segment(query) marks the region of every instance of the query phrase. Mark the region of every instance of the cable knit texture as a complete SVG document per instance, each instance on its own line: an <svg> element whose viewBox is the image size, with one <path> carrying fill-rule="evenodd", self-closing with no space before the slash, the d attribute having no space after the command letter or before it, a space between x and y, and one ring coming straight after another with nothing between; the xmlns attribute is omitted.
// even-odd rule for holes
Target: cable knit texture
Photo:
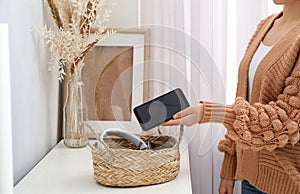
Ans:
<svg viewBox="0 0 300 194"><path fill-rule="evenodd" d="M280 194L284 193L295 194L300 194L300 145L299 141L300 137L299 133L300 117L300 61L299 57L300 49L300 23L279 41L264 58L257 69L253 82L253 86L249 102L246 101L247 97L248 75L249 65L254 54L259 44L262 40L277 18L281 17L282 13L268 17L258 25L257 29L249 43L239 69L237 92L237 97L233 105L227 106L209 102L202 102L204 106L203 115L199 123L214 122L223 123L227 130L226 136L224 140L220 141L218 148L220 151L225 152L221 174L221 177L226 178L247 179L258 188L270 194Z"/></svg>

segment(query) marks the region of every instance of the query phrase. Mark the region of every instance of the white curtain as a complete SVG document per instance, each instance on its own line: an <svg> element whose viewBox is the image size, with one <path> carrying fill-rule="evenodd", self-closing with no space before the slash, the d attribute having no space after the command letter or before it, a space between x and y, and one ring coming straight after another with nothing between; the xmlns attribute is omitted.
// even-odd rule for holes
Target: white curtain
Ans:
<svg viewBox="0 0 300 194"><path fill-rule="evenodd" d="M246 46L259 21L275 10L270 0L245 0L241 1L235 0L150 0L139 0L139 26L151 29L151 33L150 44L151 48L150 53L151 58L150 63L150 93L152 98L172 89L181 87L192 105L200 100L207 100L222 103L233 103L236 87L237 68ZM185 135L189 143L189 151L193 194L213 194L218 193L219 180L219 174L221 167L223 154L217 150L218 141L223 138L225 131L224 126L217 124L206 124L186 128ZM240 184L236 183L235 194L240 193ZM175 132L177 128L168 128L169 133Z"/></svg>

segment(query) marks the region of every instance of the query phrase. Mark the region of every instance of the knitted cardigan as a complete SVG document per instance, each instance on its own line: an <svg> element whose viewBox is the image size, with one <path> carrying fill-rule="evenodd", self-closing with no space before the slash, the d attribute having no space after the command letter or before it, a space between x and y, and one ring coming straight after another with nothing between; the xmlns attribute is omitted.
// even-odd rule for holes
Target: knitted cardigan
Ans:
<svg viewBox="0 0 300 194"><path fill-rule="evenodd" d="M248 71L251 60L260 43L277 18L281 17L282 13L271 16L260 22L255 33L249 43L239 68L236 100L233 105L225 105L209 102L201 102L204 104L203 115L199 122L201 123L214 122L223 123L227 130L224 140L220 141L218 149L225 153L222 166L221 177L241 180L246 179L259 189L270 194L300 194L300 147L299 136L300 114L300 61L299 57L300 47L300 23L295 27L278 42L273 47L260 63L255 74L249 103L244 99L247 99L248 79Z"/></svg>

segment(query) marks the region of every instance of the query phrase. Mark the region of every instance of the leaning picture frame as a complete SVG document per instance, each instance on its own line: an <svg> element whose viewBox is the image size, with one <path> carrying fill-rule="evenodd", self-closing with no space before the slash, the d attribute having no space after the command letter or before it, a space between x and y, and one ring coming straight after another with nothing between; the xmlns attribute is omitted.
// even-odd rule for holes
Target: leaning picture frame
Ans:
<svg viewBox="0 0 300 194"><path fill-rule="evenodd" d="M85 58L85 64L82 75L84 86L84 95L87 118L87 122L99 133L108 128L119 128L134 132L142 132L139 124L133 113L133 108L148 100L149 96L149 88L148 84L149 74L149 67L148 63L150 55L149 46L149 34L151 32L147 29L124 29L120 30L116 29L116 32L97 44L95 46Z"/></svg>

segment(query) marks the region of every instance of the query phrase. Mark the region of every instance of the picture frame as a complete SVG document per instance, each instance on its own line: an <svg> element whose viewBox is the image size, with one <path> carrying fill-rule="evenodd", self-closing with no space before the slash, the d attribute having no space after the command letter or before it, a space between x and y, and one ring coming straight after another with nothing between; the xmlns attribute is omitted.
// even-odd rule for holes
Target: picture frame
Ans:
<svg viewBox="0 0 300 194"><path fill-rule="evenodd" d="M87 122L99 133L108 128L119 128L133 132L142 132L133 112L133 108L148 100L149 96L149 87L148 83L149 75L149 66L148 62L150 57L149 44L149 37L150 31L146 29L130 28L132 29L113 29L117 32L95 45L95 46L85 58L85 65L83 71L84 94L87 112Z"/></svg>

